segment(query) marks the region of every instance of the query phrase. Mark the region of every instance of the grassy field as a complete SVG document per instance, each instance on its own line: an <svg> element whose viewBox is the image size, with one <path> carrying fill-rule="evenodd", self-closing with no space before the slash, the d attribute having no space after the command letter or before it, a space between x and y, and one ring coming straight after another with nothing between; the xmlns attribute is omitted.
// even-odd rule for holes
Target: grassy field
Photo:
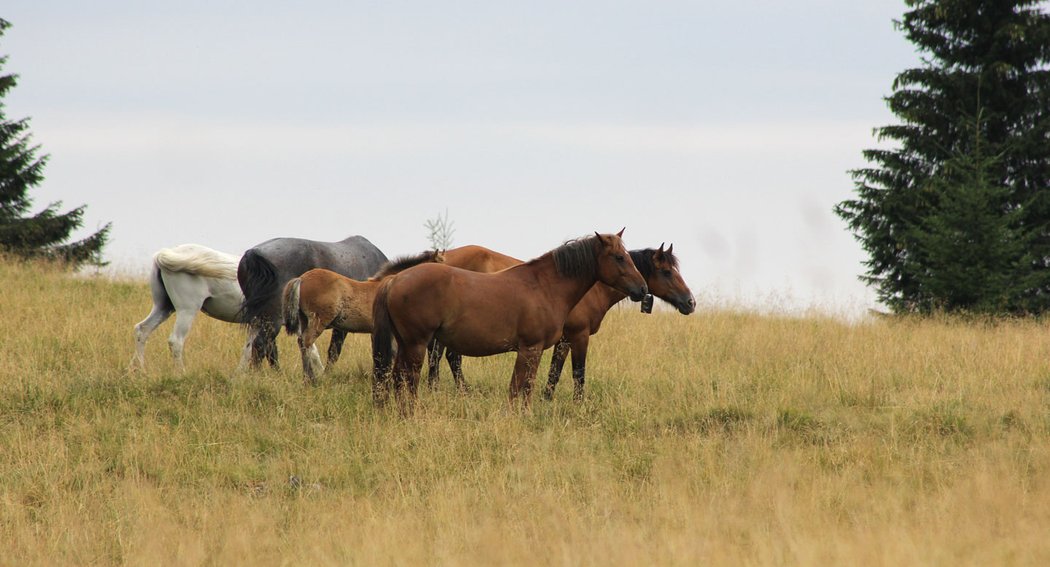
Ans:
<svg viewBox="0 0 1050 567"><path fill-rule="evenodd" d="M535 397L531 412L511 411L505 400L513 358L467 359L465 369L474 391L455 394L446 367L439 391L424 391L413 417L371 406L367 336L351 337L339 363L313 388L304 386L292 339L281 337L282 370L236 375L242 330L201 316L186 343L187 373L174 375L166 343L170 321L150 340L146 373L126 374L133 347L132 328L150 309L146 283L69 277L43 267L6 264L0 274L0 565L539 564L586 565L1047 565L1050 553L1050 333L1035 320L993 324L945 320L845 323L828 318L767 316L708 308L688 317L667 312L645 317L634 310L615 310L591 345L586 401L573 404L568 371L552 404Z"/></svg>

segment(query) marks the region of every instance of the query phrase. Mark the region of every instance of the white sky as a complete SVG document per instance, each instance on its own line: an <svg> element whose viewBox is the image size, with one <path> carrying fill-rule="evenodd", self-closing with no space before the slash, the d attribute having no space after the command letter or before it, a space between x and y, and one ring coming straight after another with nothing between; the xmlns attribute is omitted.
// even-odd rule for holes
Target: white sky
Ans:
<svg viewBox="0 0 1050 567"><path fill-rule="evenodd" d="M0 53L10 56L3 72L20 74L20 83L4 101L8 118L30 117L33 140L50 156L45 183L32 192L38 209L53 201L88 206L83 235L111 220L114 227L106 255L116 269L144 273L155 249L191 241L235 254L276 235L335 241L353 233L366 236L391 257L428 248L423 222L447 210L455 225L455 245L479 244L523 258L535 257L571 237L626 228L625 241L633 249L673 242L684 276L703 306L728 301L754 306L857 312L874 305L874 295L857 280L865 255L831 208L854 193L848 169L865 166L861 151L877 145L872 128L897 122L883 102L897 73L918 64L919 56L892 23L906 9L902 0L826 0L707 2L587 2L211 1L150 2L132 1L17 0L0 15L14 24L0 42Z"/></svg>

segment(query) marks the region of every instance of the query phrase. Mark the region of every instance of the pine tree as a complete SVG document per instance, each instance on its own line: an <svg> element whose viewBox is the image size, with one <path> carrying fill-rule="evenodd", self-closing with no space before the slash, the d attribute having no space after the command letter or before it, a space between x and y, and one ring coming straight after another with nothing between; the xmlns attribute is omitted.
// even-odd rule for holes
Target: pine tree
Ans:
<svg viewBox="0 0 1050 567"><path fill-rule="evenodd" d="M999 313L1019 310L1012 302L1031 286L1033 260L1028 253L1028 237L1035 232L1024 229L1023 208L1010 208L1008 189L990 180L989 173L994 170L999 157L983 154L979 117L973 121L974 146L971 154L957 154L943 163L925 190L939 197L937 206L932 206L920 225L912 228L910 235L922 269L913 276L923 294L914 306L915 310L927 313L936 310Z"/></svg>
<svg viewBox="0 0 1050 567"><path fill-rule="evenodd" d="M886 103L903 123L876 128L877 137L895 142L895 149L871 149L862 153L871 166L851 171L858 197L838 203L834 211L843 218L869 254L863 279L875 288L880 300L896 311L926 311L932 308L978 310L991 309L1014 312L1042 312L1050 308L1050 144L1050 16L1033 0L906 0L910 9L897 25L925 56L921 66L898 74ZM970 240L957 242L957 253L968 250L970 269L956 273L937 263L945 257L932 251L946 244L952 227L962 227L977 217L992 224L978 226L1000 234L977 236L978 225L968 226ZM974 258L975 254L1010 254L1011 258Z"/></svg>
<svg viewBox="0 0 1050 567"><path fill-rule="evenodd" d="M48 156L37 156L40 147L30 144L29 119L11 120L6 117L2 100L17 83L17 75L0 75L0 250L25 257L42 257L62 260L74 266L86 263L101 264L101 251L107 240L110 224L85 239L67 244L70 234L82 225L85 205L64 213L59 213L60 202L50 204L42 211L28 217L33 201L27 194L30 189L39 185L44 179L43 172ZM6 20L0 19L0 38L10 25ZM4 55L0 60L0 70L8 59Z"/></svg>

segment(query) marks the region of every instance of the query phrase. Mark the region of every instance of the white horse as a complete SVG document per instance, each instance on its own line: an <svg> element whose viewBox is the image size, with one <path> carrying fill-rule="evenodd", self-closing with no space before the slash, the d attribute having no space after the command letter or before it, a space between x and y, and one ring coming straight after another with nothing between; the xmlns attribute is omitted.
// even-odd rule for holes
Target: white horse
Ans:
<svg viewBox="0 0 1050 567"><path fill-rule="evenodd" d="M185 244L170 248L164 248L154 254L150 281L153 306L148 316L135 326L136 351L131 364L132 369L145 367L145 342L157 327L175 313L176 321L169 343L177 371L184 370L183 345L198 311L225 322L242 323L238 316L243 298L237 279L237 268L240 257L194 244ZM245 356L250 355L250 341L246 347ZM242 356L242 366L247 360Z"/></svg>

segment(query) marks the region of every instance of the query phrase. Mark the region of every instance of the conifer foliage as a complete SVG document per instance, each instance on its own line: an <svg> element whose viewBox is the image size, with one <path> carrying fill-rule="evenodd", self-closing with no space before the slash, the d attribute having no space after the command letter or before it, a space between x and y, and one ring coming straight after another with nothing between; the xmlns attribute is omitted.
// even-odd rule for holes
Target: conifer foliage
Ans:
<svg viewBox="0 0 1050 567"><path fill-rule="evenodd" d="M908 10L897 25L923 56L921 66L900 72L886 101L901 123L875 129L878 138L892 142L893 149L870 149L862 153L870 166L852 171L857 196L834 207L869 254L863 279L875 288L881 301L898 312L964 311L999 313L1041 313L1050 308L1050 34L1050 12L1045 4L1034 0L906 0Z"/></svg>
<svg viewBox="0 0 1050 567"><path fill-rule="evenodd" d="M43 172L48 156L36 156L40 146L31 144L28 118L13 120L7 118L2 100L17 83L17 75L0 73L0 250L25 257L45 257L67 262L73 266L89 263L101 264L101 251L107 240L110 224L84 239L67 243L71 233L83 224L84 205L65 213L59 213L60 202L52 203L42 211L30 215L32 200L27 192L44 181ZM9 22L0 18L0 39L10 26ZM0 59L0 71L8 58L3 55Z"/></svg>

